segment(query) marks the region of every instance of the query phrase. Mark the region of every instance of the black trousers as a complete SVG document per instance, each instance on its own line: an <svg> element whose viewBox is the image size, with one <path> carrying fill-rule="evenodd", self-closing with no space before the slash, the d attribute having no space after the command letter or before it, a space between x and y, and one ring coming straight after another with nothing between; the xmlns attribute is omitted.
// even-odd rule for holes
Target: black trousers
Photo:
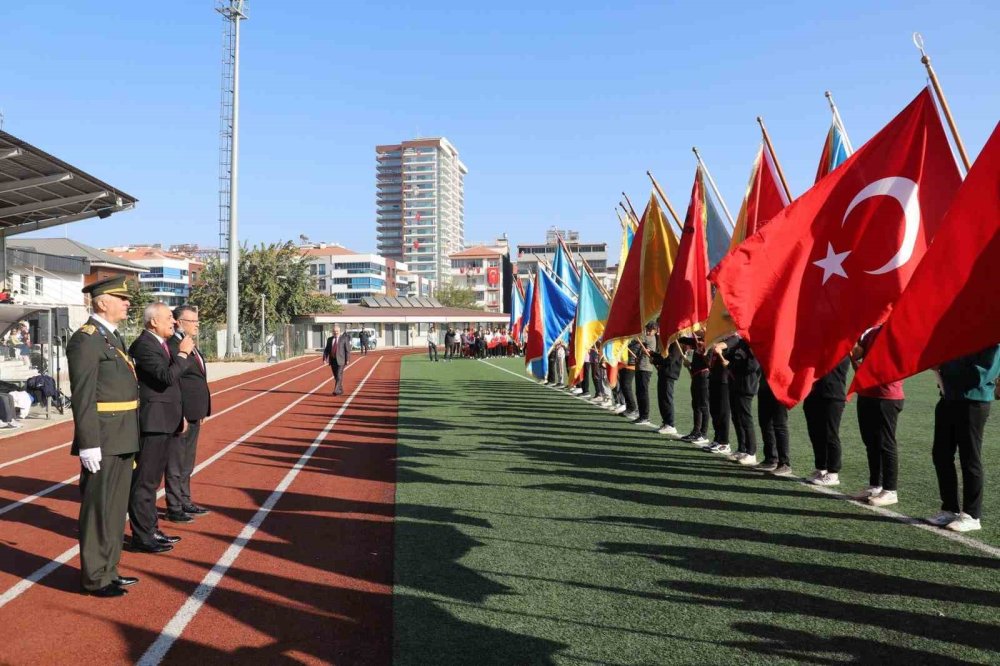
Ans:
<svg viewBox="0 0 1000 666"><path fill-rule="evenodd" d="M764 447L764 461L776 463L780 465L790 465L790 454L788 424L788 409L777 400L766 381L762 381L758 395L758 416Z"/></svg>
<svg viewBox="0 0 1000 666"><path fill-rule="evenodd" d="M869 470L869 486L879 486L888 491L897 491L898 464L897 457L896 427L899 415L903 408L903 400L891 400L859 395L857 405L857 415L861 437L866 448Z"/></svg>
<svg viewBox="0 0 1000 666"><path fill-rule="evenodd" d="M590 381L590 362L585 362L582 367L582 371L581 380L579 385L582 391L582 394L586 394L589 393Z"/></svg>
<svg viewBox="0 0 1000 666"><path fill-rule="evenodd" d="M732 419L738 444L738 451L756 457L757 449L757 442L752 410L753 394L738 393L732 384L730 390L730 400Z"/></svg>
<svg viewBox="0 0 1000 666"><path fill-rule="evenodd" d="M648 420L650 413L649 386L650 380L652 375L652 371L636 371L635 378L636 398L639 420Z"/></svg>
<svg viewBox="0 0 1000 666"><path fill-rule="evenodd" d="M720 444L728 444L731 412L730 406L728 382L714 381L709 378L709 405L714 435L714 441Z"/></svg>
<svg viewBox="0 0 1000 666"><path fill-rule="evenodd" d="M845 408L845 401L832 399L808 397L803 402L803 409L807 424L807 429L814 453L815 466L817 470L825 470L832 473L837 473L841 470L842 458L841 443L839 435L839 431L842 415Z"/></svg>
<svg viewBox="0 0 1000 666"><path fill-rule="evenodd" d="M335 383L334 394L339 395L343 393L343 379L344 367L334 362L330 364L330 365Z"/></svg>
<svg viewBox="0 0 1000 666"><path fill-rule="evenodd" d="M954 463L956 449L959 455L962 473L962 495L961 510L976 519L980 519L985 479L981 459L981 452L984 430L990 411L990 403L965 400L942 400L938 402L935 411L934 439L932 455L938 481L943 510L958 513L960 509L957 476Z"/></svg>
<svg viewBox="0 0 1000 666"><path fill-rule="evenodd" d="M167 461L165 483L167 506L168 510L174 512L181 512L184 506L192 505L190 486L190 479L194 468L201 421L193 423L189 423L187 431L178 437L178 442L169 449Z"/></svg>
<svg viewBox="0 0 1000 666"><path fill-rule="evenodd" d="M428 352L429 360L434 361L438 361L438 351L436 343L428 343Z"/></svg>
<svg viewBox="0 0 1000 666"><path fill-rule="evenodd" d="M692 401L693 422L692 433L703 437L707 436L707 432L710 415L710 406L709 385L708 376L704 374L700 374L691 376L691 384L690 389Z"/></svg>
<svg viewBox="0 0 1000 666"><path fill-rule="evenodd" d="M93 591L106 586L119 577L117 566L120 560L123 541L122 536L129 504L129 492L133 468L134 453L122 455L104 455L99 470L93 474L81 468L80 487L82 497L79 518L81 585L85 590Z"/></svg>
<svg viewBox="0 0 1000 666"><path fill-rule="evenodd" d="M624 368L619 370L618 379L627 410L627 412L637 412L637 406L635 388L635 371Z"/></svg>
<svg viewBox="0 0 1000 666"><path fill-rule="evenodd" d="M158 522L156 506L156 495L159 486L164 477L168 459L171 454L171 448L180 445L180 436L174 434L152 433L142 433L140 440L140 451L136 458L136 466L132 474L128 513L130 519L133 542L151 546L156 544L153 534L158 528Z"/></svg>
<svg viewBox="0 0 1000 666"><path fill-rule="evenodd" d="M675 426L674 400L674 391L676 379L669 376L669 374L666 368L657 368L657 398L659 411L663 425Z"/></svg>

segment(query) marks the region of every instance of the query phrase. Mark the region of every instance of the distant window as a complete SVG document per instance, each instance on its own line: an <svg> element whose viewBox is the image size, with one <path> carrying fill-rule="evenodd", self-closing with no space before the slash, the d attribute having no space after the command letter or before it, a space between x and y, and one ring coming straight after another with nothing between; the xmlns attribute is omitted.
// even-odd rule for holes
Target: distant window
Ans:
<svg viewBox="0 0 1000 666"><path fill-rule="evenodd" d="M35 276L34 281L34 285L36 295L41 295L44 293L43 276Z"/></svg>

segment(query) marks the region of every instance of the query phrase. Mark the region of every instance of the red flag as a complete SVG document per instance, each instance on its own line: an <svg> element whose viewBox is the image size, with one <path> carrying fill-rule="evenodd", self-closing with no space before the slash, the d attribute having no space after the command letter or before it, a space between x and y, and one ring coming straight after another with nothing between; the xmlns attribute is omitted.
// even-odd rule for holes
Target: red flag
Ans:
<svg viewBox="0 0 1000 666"><path fill-rule="evenodd" d="M710 307L706 226L707 221L706 192L703 171L699 165L696 171L690 202L687 212L676 260L664 297L659 322L661 339L673 339L679 334L689 333L700 328L702 323L708 318Z"/></svg>
<svg viewBox="0 0 1000 666"><path fill-rule="evenodd" d="M815 379L826 374L846 355L865 329L884 320L922 257L961 181L959 173L929 90L925 89L893 120L856 153L725 258L712 276L740 333L753 347L776 397L788 407L807 396Z"/></svg>
<svg viewBox="0 0 1000 666"><path fill-rule="evenodd" d="M544 322L542 316L542 306L539 289L539 276L536 270L529 322L527 329L527 339L524 356L526 367L532 361L540 358L546 354L544 336Z"/></svg>
<svg viewBox="0 0 1000 666"><path fill-rule="evenodd" d="M955 197L933 242L859 369L854 381L855 388L865 388L901 379L949 360L973 353L1000 342L1000 304L996 297L1000 276L1000 128L998 124Z"/></svg>

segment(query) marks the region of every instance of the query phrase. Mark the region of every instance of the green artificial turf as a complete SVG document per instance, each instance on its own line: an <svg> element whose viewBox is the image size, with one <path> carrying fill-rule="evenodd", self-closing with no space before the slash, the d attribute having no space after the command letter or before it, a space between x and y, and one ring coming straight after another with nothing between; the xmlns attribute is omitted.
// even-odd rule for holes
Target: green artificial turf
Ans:
<svg viewBox="0 0 1000 666"><path fill-rule="evenodd" d="M430 363L421 355L404 361L400 387L395 548L394 628L395 658L398 664L779 664L998 663L1000 656L1000 559L816 492L795 481L775 479L663 437L573 397L524 380L520 359L491 360L515 376L481 362ZM932 379L919 377L907 382L908 399L900 423L900 513L922 517L937 511L936 484L929 454L935 392ZM844 415L844 491L860 488L866 481L866 464L853 402ZM969 536L1000 546L1000 479L988 479L983 530ZM791 416L793 469L802 476L812 471L812 457L800 409ZM677 388L679 429L691 427L688 385L683 377ZM989 474L999 461L995 422L988 430L983 462Z"/></svg>

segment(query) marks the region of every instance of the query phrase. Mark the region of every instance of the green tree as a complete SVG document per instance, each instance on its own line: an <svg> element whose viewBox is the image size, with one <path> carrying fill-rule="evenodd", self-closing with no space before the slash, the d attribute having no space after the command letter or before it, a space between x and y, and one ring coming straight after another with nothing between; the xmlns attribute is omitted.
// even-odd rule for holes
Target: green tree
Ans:
<svg viewBox="0 0 1000 666"><path fill-rule="evenodd" d="M442 305L450 307L474 309L480 308L476 302L475 292L471 289L459 287L450 283L446 283L436 289L435 297Z"/></svg>
<svg viewBox="0 0 1000 666"><path fill-rule="evenodd" d="M128 335L133 337L141 330L142 326L143 313L146 306L153 302L154 298L152 292L135 277L130 277L126 282L130 304L128 315L124 328Z"/></svg>
<svg viewBox="0 0 1000 666"><path fill-rule="evenodd" d="M244 341L259 344L262 306L264 310L265 328L269 334L279 326L289 323L294 316L323 312L334 313L340 310L340 304L329 295L316 293L308 268L298 248L291 241L242 248L239 260L239 301L240 335ZM211 329L225 322L227 297L227 266L217 258L209 261L199 277L199 282L192 287L190 303L198 307L200 319L204 322L203 329Z"/></svg>

